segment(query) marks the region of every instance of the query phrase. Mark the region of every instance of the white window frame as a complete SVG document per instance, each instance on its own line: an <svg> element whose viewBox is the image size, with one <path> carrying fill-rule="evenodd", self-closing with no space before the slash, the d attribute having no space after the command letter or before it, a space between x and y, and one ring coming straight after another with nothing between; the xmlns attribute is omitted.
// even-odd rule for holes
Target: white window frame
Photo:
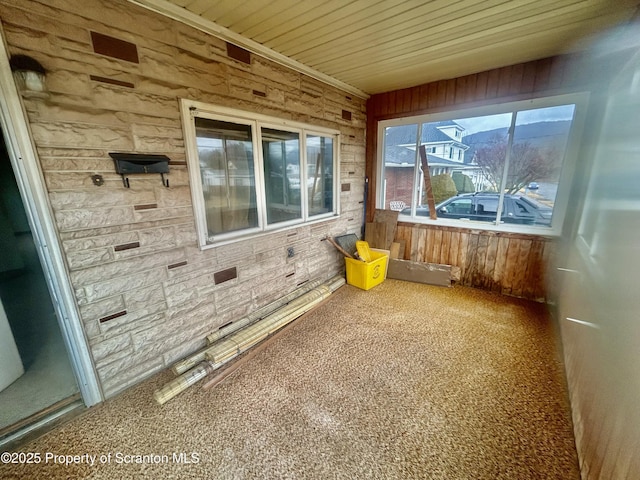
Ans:
<svg viewBox="0 0 640 480"><path fill-rule="evenodd" d="M264 193L264 208L260 209L258 205L260 219L260 224L263 225L265 230L286 226L293 225L300 223L309 215L305 208L307 195L302 183L302 169L306 167L306 136L308 133L295 128L292 128L274 123L260 123L258 127L261 130L257 133L259 137L259 149L258 156L260 159L261 173L264 177L264 159L262 145L262 129L264 128L286 132L299 134L300 166L300 191L302 211L301 212L301 219L294 219L270 225L268 224L267 215L268 207L266 201L266 179L263 179L261 187ZM303 147L305 150L304 155L302 151Z"/></svg>
<svg viewBox="0 0 640 480"><path fill-rule="evenodd" d="M435 220L422 216L399 214L399 221L408 221L414 223L448 226L478 230L497 231L552 236L560 236L568 204L572 178L575 170L579 151L579 143L585 122L589 96L588 92L578 92L495 104L465 109L450 110L428 114L395 118L378 122L378 137L379 141L375 158L377 163L376 208L385 209L384 168L383 153L385 149L385 128L410 124L418 124L491 115L571 104L575 104L575 113L569 134L562 168L558 183L558 188L555 200L551 227L530 225L506 224L502 223L497 225L493 223L458 219L439 218ZM413 199L417 198L422 185L418 185L415 181ZM414 170L419 171L420 159L417 149ZM416 203L414 199L413 212Z"/></svg>
<svg viewBox="0 0 640 480"><path fill-rule="evenodd" d="M192 198L198 236L198 242L201 249L210 248L275 232L332 219L339 217L340 183L340 163L339 159L340 145L340 131L336 130L225 107L218 106L187 99L181 99L180 104ZM209 235L207 228L206 215L196 136L195 117L211 119L251 126L252 136L254 170L256 190L256 203L258 214L258 226L236 231L213 235ZM266 128L298 133L300 140L300 189L302 212L301 218L276 223L269 225L267 221L266 187L264 175L264 161L262 149L262 128ZM333 200L332 211L314 215L309 215L308 194L306 190L307 181L307 136L318 136L331 137L333 141Z"/></svg>

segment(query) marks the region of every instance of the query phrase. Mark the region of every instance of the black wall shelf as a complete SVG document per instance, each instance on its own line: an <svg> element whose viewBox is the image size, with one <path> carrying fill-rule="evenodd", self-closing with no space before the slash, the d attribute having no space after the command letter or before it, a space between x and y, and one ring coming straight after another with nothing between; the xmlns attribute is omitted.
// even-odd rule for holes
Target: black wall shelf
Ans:
<svg viewBox="0 0 640 480"><path fill-rule="evenodd" d="M114 161L116 172L122 176L124 186L130 189L130 185L128 176L132 174L152 174L150 173L160 174L162 182L165 187L169 187L169 182L163 175L169 173L169 163L170 159L164 155L143 154L129 153L108 153Z"/></svg>

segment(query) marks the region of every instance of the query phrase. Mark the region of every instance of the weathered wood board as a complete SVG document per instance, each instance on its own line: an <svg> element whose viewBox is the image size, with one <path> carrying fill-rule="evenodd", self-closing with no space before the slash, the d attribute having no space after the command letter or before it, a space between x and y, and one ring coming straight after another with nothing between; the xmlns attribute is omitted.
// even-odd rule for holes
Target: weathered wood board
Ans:
<svg viewBox="0 0 640 480"><path fill-rule="evenodd" d="M451 287L451 266L447 265L436 264L417 262L408 260L390 259L388 266L387 278L441 286Z"/></svg>
<svg viewBox="0 0 640 480"><path fill-rule="evenodd" d="M397 242L392 242L391 246L390 247L390 258L393 259L398 259L400 256L401 247L401 243Z"/></svg>
<svg viewBox="0 0 640 480"><path fill-rule="evenodd" d="M385 246L386 245L387 231L387 224L375 222L371 222L366 224L365 229L365 239L372 248L390 249Z"/></svg>
<svg viewBox="0 0 640 480"><path fill-rule="evenodd" d="M528 235L440 226L410 224L400 221L395 242L406 241L406 256L401 248L399 257L416 261L452 266L452 282L505 294L518 296L537 301L543 301L548 297L549 287L554 278L546 269L549 256L554 254L557 241L550 237ZM441 245L439 249L433 244L439 241Z"/></svg>
<svg viewBox="0 0 640 480"><path fill-rule="evenodd" d="M374 215L374 223L386 225L386 234L384 238L384 244L375 247L378 248L390 249L391 244L394 240L396 234L399 211L376 209Z"/></svg>

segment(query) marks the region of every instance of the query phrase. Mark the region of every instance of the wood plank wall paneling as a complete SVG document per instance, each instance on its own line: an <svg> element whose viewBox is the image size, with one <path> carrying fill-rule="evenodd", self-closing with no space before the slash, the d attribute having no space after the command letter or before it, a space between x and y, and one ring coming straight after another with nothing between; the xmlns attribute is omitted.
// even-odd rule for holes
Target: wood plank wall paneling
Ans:
<svg viewBox="0 0 640 480"><path fill-rule="evenodd" d="M379 121L404 117L572 92L589 90L594 73L574 66L581 61L581 57L564 55L495 69L452 79L445 79L405 89L374 95L367 101L366 174L369 178L369 195L367 201L367 221L372 221L376 196L376 151L378 146L377 131ZM420 261L449 264L461 267L461 284L545 302L547 289L544 269L547 261L554 252L555 246L552 239L544 237L517 235L433 226L404 224L398 231L396 238L406 240L405 258Z"/></svg>
<svg viewBox="0 0 640 480"><path fill-rule="evenodd" d="M545 259L556 249L556 242L550 237L535 237L519 234L399 222L395 241L405 240L407 247L401 254L403 259L423 262L452 265L460 268L461 273L460 284L484 289L507 295L520 297L542 302L547 301L546 288L547 280Z"/></svg>

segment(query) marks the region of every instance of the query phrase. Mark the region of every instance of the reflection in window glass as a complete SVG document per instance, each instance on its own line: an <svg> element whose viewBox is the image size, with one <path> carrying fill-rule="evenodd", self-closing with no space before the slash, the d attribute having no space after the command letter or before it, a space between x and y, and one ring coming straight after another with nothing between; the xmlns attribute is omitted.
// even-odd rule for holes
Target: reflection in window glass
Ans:
<svg viewBox="0 0 640 480"><path fill-rule="evenodd" d="M463 215L467 215L471 214L472 203L471 199L461 198L462 199L455 200L446 206L446 212L453 214Z"/></svg>
<svg viewBox="0 0 640 480"><path fill-rule="evenodd" d="M334 174L333 169L334 161L333 154L334 150L332 138L328 137L308 135L306 138L307 162L307 188L308 208L309 216L319 215L333 211L333 182Z"/></svg>
<svg viewBox="0 0 640 480"><path fill-rule="evenodd" d="M302 213L300 176L300 139L298 133L265 128L261 130L265 178L267 213L267 223L270 224L302 218Z"/></svg>
<svg viewBox="0 0 640 480"><path fill-rule="evenodd" d="M205 207L207 228L209 235L213 235L241 230L258 226L251 126L202 118L195 118L196 136Z"/></svg>
<svg viewBox="0 0 640 480"><path fill-rule="evenodd" d="M453 172L466 172L473 169L466 165L464 156L469 147L460 141L464 135L465 129L461 124L453 120L423 123L419 125L420 131L419 143L418 147L424 147L433 189L435 202L438 203L448 199L451 195L455 195L456 191L451 180ZM419 175L417 179L416 197L419 208L427 208L428 202L424 185L425 175L422 156L420 156L418 171ZM414 152L416 148L414 144L412 148Z"/></svg>
<svg viewBox="0 0 640 480"><path fill-rule="evenodd" d="M465 135L461 142L469 148L465 153L465 162L466 170L461 172L471 179L476 191L483 192L499 192L504 172L504 167L508 138L508 130L511 124L513 113L491 115L454 120L465 128Z"/></svg>
<svg viewBox="0 0 640 480"><path fill-rule="evenodd" d="M575 105L564 105L558 106L517 112L513 143L509 163L509 167L505 185L505 193L514 194L522 194L552 209L554 205L567 145Z"/></svg>
<svg viewBox="0 0 640 480"><path fill-rule="evenodd" d="M494 216L497 214L498 204L498 197L480 198L477 199L476 208L476 213L481 214L493 214Z"/></svg>
<svg viewBox="0 0 640 480"><path fill-rule="evenodd" d="M396 127L387 127L384 131L384 148L383 157L384 169L383 173L384 187L385 209L393 208L400 210L404 207L412 204L414 177L414 170L416 158L415 148L418 124L410 124Z"/></svg>

